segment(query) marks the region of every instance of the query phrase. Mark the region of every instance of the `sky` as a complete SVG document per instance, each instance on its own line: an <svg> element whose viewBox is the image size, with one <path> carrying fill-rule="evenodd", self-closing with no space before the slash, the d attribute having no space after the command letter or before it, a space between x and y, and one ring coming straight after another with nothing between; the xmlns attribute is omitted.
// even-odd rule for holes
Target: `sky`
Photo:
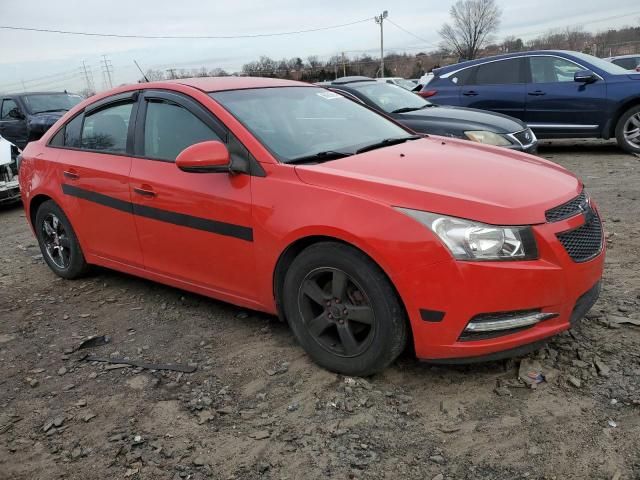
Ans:
<svg viewBox="0 0 640 480"><path fill-rule="evenodd" d="M194 68L204 66L208 69L219 67L229 71L239 71L244 64L264 54L275 59L316 55L323 59L345 52L349 56L367 53L373 56L379 55L379 28L371 18L388 9L388 18L411 34L386 21L384 28L385 52L415 52L434 49L440 41L437 31L448 18L453 0L424 0L420 2L404 0L324 0L317 2L305 2L301 0L236 0L232 2L215 0L0 0L0 26L151 36L227 36L290 32L344 24L369 19L350 26L308 33L258 38L224 39L159 39L107 38L0 29L0 92L31 90L60 90L79 91L86 87L83 63L98 92L106 86L103 70L104 54L113 67L112 82L114 86L137 81L140 75L133 61L137 60L143 69ZM635 0L613 0L603 11L603 0L496 0L503 12L497 38L514 35L527 40L547 31L572 26L580 26L589 31L640 24L640 4Z"/></svg>

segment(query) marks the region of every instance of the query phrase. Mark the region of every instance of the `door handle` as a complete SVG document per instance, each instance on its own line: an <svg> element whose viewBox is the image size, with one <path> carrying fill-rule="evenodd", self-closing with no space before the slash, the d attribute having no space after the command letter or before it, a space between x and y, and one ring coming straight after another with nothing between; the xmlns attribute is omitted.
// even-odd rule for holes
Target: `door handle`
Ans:
<svg viewBox="0 0 640 480"><path fill-rule="evenodd" d="M139 188L137 187L133 188L134 192L142 196L150 198L151 197L155 197L156 193L148 186L144 186Z"/></svg>
<svg viewBox="0 0 640 480"><path fill-rule="evenodd" d="M463 91L463 95L468 96L477 96L478 94L478 93L472 90L464 92Z"/></svg>
<svg viewBox="0 0 640 480"><path fill-rule="evenodd" d="M81 177L79 175L75 170L71 169L72 170L63 171L63 176L71 180L77 180Z"/></svg>
<svg viewBox="0 0 640 480"><path fill-rule="evenodd" d="M528 95L533 96L542 96L546 94L546 93L540 90L535 90L537 91L529 92L528 91Z"/></svg>

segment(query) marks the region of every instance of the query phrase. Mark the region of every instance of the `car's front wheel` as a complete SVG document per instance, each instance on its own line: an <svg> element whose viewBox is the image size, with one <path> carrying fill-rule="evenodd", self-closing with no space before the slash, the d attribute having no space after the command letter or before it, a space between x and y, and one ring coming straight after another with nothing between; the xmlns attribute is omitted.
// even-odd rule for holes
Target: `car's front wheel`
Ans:
<svg viewBox="0 0 640 480"><path fill-rule="evenodd" d="M44 260L53 271L62 278L71 279L77 278L86 273L88 267L74 231L68 219L62 210L55 202L48 200L40 205L36 213L34 228Z"/></svg>
<svg viewBox="0 0 640 480"><path fill-rule="evenodd" d="M347 375L366 376L382 370L398 357L406 345L408 332L404 309L391 283L379 267L360 251L350 246L332 242L322 242L308 247L295 258L285 277L282 300L286 317L298 341L316 363L332 371Z"/></svg>
<svg viewBox="0 0 640 480"><path fill-rule="evenodd" d="M616 137L618 145L627 152L639 154L640 152L640 105L631 108L622 115L618 121L616 128Z"/></svg>

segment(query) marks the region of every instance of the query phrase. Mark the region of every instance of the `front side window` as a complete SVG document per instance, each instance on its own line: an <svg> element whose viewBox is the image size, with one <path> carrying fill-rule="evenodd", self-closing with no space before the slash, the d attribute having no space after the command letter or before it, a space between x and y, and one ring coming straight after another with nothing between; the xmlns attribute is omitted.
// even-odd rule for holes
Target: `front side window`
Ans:
<svg viewBox="0 0 640 480"><path fill-rule="evenodd" d="M534 56L529 58L532 83L546 83L569 82L574 82L574 73L585 70L584 68L568 60L559 57L539 56Z"/></svg>
<svg viewBox="0 0 640 480"><path fill-rule="evenodd" d="M123 103L107 107L85 116L81 137L81 147L85 149L119 154L126 152L128 130L133 103Z"/></svg>
<svg viewBox="0 0 640 480"><path fill-rule="evenodd" d="M280 161L285 162L327 151L353 152L359 148L391 138L412 138L409 132L382 116L334 92L314 87L279 87L215 92L210 95L232 114L266 146Z"/></svg>
<svg viewBox="0 0 640 480"><path fill-rule="evenodd" d="M220 139L208 126L188 110L172 102L151 100L147 105L147 109L144 133L144 155L149 158L173 161L177 158L178 154L188 147L201 142Z"/></svg>
<svg viewBox="0 0 640 480"><path fill-rule="evenodd" d="M11 120L15 119L8 113L14 110L19 111L18 107L15 101L11 99L5 99L2 103L2 107L0 117L1 120Z"/></svg>
<svg viewBox="0 0 640 480"><path fill-rule="evenodd" d="M392 85L376 82L351 83L349 86L359 92L367 98L374 104L387 113L391 113L403 109L420 109L430 105L430 103L421 97L397 85Z"/></svg>
<svg viewBox="0 0 640 480"><path fill-rule="evenodd" d="M33 94L22 96L21 98L29 112L33 114L68 111L76 105L82 100L82 97L78 95L63 93L57 93L53 94Z"/></svg>
<svg viewBox="0 0 640 480"><path fill-rule="evenodd" d="M479 65L476 72L474 84L481 85L512 84L524 83L524 79L522 78L520 65L521 65L520 59L516 58L517 59L501 60Z"/></svg>
<svg viewBox="0 0 640 480"><path fill-rule="evenodd" d="M51 140L50 145L60 147L81 148L81 134L83 115L81 114L75 117L61 128Z"/></svg>

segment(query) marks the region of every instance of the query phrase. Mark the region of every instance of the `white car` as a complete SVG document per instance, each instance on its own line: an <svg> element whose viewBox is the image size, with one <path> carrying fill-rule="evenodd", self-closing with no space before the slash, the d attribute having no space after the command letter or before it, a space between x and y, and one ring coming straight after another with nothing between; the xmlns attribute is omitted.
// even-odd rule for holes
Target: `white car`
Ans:
<svg viewBox="0 0 640 480"><path fill-rule="evenodd" d="M18 166L17 159L21 151L12 143L1 137L0 138L0 204L14 203L20 201L20 192L18 180Z"/></svg>
<svg viewBox="0 0 640 480"><path fill-rule="evenodd" d="M384 83L394 84L403 88L410 91L416 87L416 84L410 80L405 79L401 77L383 77L379 78L376 78L376 81Z"/></svg>
<svg viewBox="0 0 640 480"><path fill-rule="evenodd" d="M616 56L603 59L628 70L640 72L640 54L632 54L630 55L626 55Z"/></svg>

